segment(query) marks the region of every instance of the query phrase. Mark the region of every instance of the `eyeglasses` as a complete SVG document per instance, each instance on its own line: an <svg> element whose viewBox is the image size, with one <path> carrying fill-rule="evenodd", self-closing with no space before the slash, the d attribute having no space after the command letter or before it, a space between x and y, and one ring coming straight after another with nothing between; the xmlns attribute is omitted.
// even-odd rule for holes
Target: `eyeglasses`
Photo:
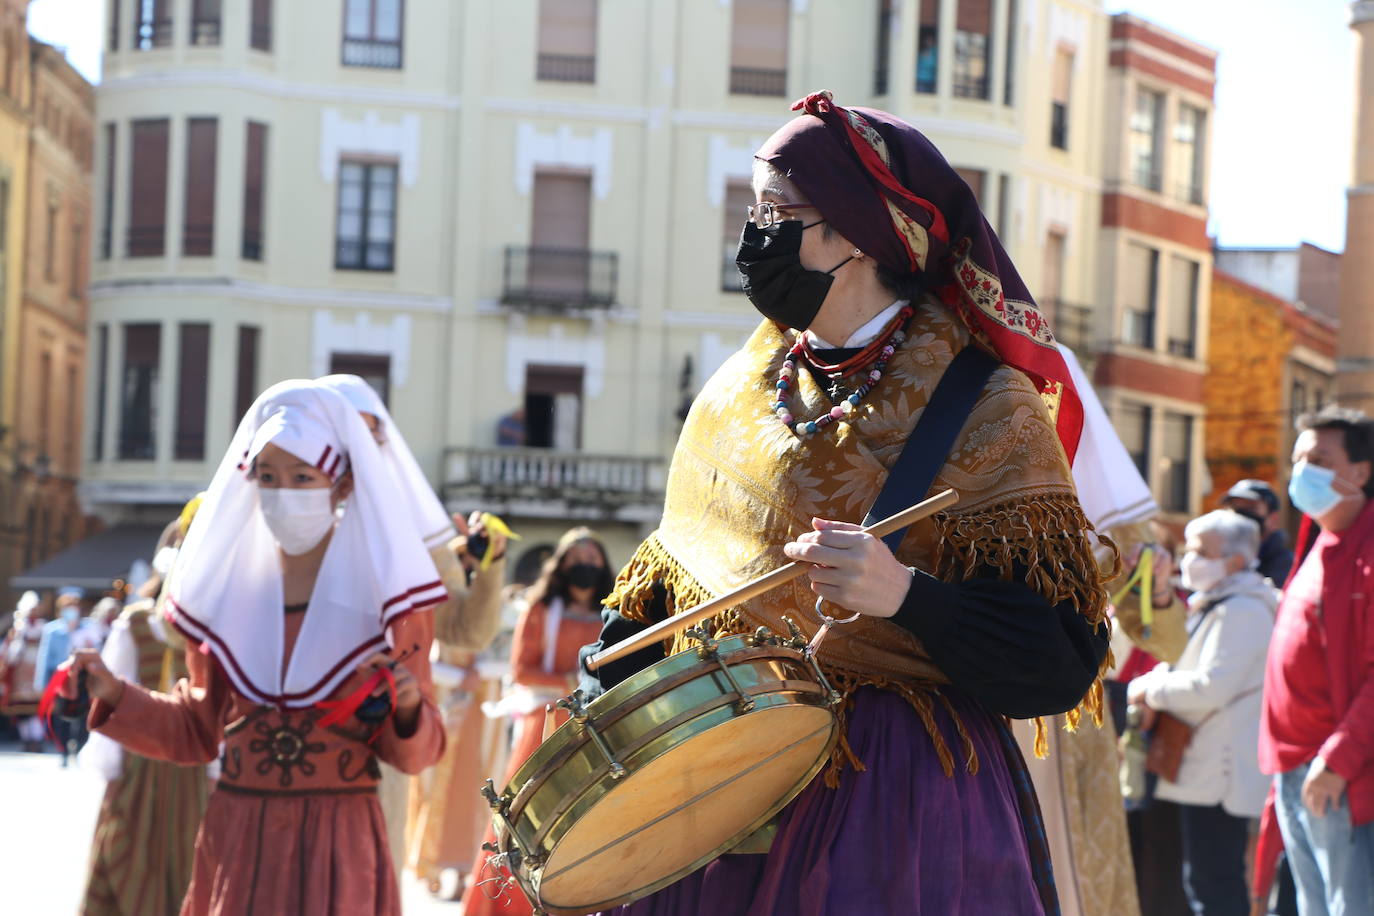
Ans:
<svg viewBox="0 0 1374 916"><path fill-rule="evenodd" d="M780 204L767 201L756 204L748 205L748 219L761 229L771 228L784 220L800 218L788 215L791 211L805 210L816 210L813 206L801 204Z"/></svg>

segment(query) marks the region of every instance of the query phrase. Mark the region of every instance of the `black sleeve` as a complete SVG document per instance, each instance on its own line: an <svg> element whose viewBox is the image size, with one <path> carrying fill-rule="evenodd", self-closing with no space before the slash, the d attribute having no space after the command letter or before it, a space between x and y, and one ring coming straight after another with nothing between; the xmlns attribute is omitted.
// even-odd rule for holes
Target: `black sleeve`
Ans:
<svg viewBox="0 0 1374 916"><path fill-rule="evenodd" d="M603 626L597 642L584 646L579 653L579 687L588 698L594 698L622 681L665 657L661 641L601 667L594 673L586 668L585 659L605 648L642 631L652 624L628 620L613 608L605 608L602 612ZM662 620L666 615L666 593L657 582L646 615L652 621Z"/></svg>
<svg viewBox="0 0 1374 916"><path fill-rule="evenodd" d="M1061 713L1076 707L1091 685L1109 648L1109 630L1105 623L1093 627L1068 600L1055 605L1024 583L1026 569L1016 568L1013 582L992 578L993 573L956 583L945 583L917 569L903 605L891 620L919 637L934 662L957 688L983 703L991 711L1017 719Z"/></svg>

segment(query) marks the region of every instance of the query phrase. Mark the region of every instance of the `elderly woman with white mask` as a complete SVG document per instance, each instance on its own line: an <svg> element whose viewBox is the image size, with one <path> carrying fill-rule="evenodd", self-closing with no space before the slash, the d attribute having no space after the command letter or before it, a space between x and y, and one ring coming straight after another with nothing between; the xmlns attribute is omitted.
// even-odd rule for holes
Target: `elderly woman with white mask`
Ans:
<svg viewBox="0 0 1374 916"><path fill-rule="evenodd" d="M1194 914L1248 914L1249 906L1244 860L1250 820L1262 813L1269 781L1259 770L1257 756L1261 695L1267 652L1278 594L1256 570L1261 529L1254 521L1230 510L1218 510L1192 520L1185 529L1186 552L1180 564L1184 587L1191 589L1188 645L1175 665L1162 664L1130 683L1129 701L1147 708L1147 720L1166 712L1193 729L1174 780L1161 778L1155 797L1180 804L1184 858L1184 884Z"/></svg>

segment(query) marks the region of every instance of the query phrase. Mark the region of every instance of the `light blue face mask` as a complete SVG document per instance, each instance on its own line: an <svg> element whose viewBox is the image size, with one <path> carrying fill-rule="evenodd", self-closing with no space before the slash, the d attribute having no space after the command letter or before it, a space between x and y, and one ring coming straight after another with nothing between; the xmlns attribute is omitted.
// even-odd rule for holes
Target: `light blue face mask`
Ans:
<svg viewBox="0 0 1374 916"><path fill-rule="evenodd" d="M1288 489L1289 495L1294 505L1301 511L1312 517L1322 516L1337 506L1345 497L1333 487L1336 476L1333 470L1312 465L1305 461L1299 461L1294 467Z"/></svg>

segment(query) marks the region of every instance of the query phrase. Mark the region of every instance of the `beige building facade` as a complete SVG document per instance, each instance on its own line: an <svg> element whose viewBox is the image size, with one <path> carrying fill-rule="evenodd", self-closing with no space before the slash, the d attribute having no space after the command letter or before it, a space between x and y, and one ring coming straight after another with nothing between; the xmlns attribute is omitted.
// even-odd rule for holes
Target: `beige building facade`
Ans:
<svg viewBox="0 0 1374 916"><path fill-rule="evenodd" d="M85 536L89 522L78 499L86 360L87 282L90 237L92 120L95 102L92 87L65 60L61 51L26 35L26 2L6 2L0 9L0 583L44 561Z"/></svg>
<svg viewBox="0 0 1374 916"><path fill-rule="evenodd" d="M30 74L26 16L27 0L3 0L0 4L0 508L0 577L6 580L15 573L22 559L27 534L11 510L15 502L13 482L22 464L36 457L30 444L20 442L16 431L17 389L26 227L25 202L28 183L29 135L28 105Z"/></svg>
<svg viewBox="0 0 1374 916"><path fill-rule="evenodd" d="M576 521L595 525L619 562L658 518L668 457L693 394L758 323L730 263L748 202L752 151L790 116L791 100L825 87L843 104L883 107L921 126L974 187L1027 282L1071 342L1094 347L1104 155L1099 139L1111 23L1098 2L1001 0L664 0L518 0L514 3L336 0L320 4L233 3L212 17L191 0L158 4L117 3L98 106L97 166L100 239L93 271L91 341L101 367L88 387L86 499L110 522L161 519L206 482L251 396L278 378L354 370L378 385L436 487L455 511L486 507L509 515L532 552Z"/></svg>
<svg viewBox="0 0 1374 916"><path fill-rule="evenodd" d="M1339 304L1341 328L1338 365L1339 371L1339 396L1343 405L1360 408L1374 415L1374 295L1374 260L1365 254L1374 249L1374 1L1359 0L1351 4L1351 28L1356 32L1356 105L1351 179L1347 192L1346 251L1356 254L1342 259Z"/></svg>
<svg viewBox="0 0 1374 916"><path fill-rule="evenodd" d="M13 522L25 530L21 561L25 570L82 539L88 524L76 490L82 467L81 442L86 367L87 283L89 265L94 95L91 85L67 62L59 49L30 39L31 94L27 190L23 207L26 225L22 304L17 325L14 433L23 455L8 508Z"/></svg>

